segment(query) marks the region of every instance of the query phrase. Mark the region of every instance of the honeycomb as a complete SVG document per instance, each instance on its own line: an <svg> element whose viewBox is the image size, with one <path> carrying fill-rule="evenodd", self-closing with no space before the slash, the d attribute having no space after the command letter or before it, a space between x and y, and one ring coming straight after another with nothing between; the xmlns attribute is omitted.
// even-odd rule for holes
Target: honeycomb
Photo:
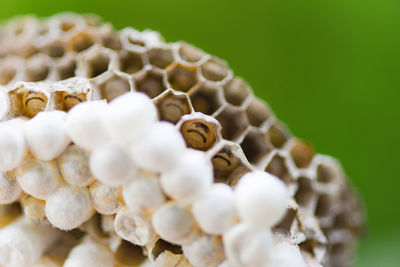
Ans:
<svg viewBox="0 0 400 267"><path fill-rule="evenodd" d="M181 132L188 147L211 154L214 171L214 181L235 186L242 176L252 169L262 170L278 176L289 188L291 200L286 216L274 229L274 234L286 236L298 245L309 266L343 267L350 266L353 250L363 230L363 212L357 194L349 183L338 161L328 156L317 154L308 143L293 136L283 123L279 121L266 103L254 96L251 88L242 78L235 76L226 62L184 42L166 43L157 32L147 30L140 32L132 28L126 28L118 31L95 16L87 16L66 13L43 19L32 17L17 18L1 26L0 34L0 83L9 100L9 105L1 108L2 120L21 116L31 118L41 111L57 109L67 111L77 103L89 100L102 99L109 101L126 92L133 91L143 92L152 98L158 109L160 119L175 124ZM62 248L55 252L63 257L82 237L84 232L97 231L107 224L108 216L97 214L84 226L88 229L75 230L65 235ZM29 201L32 197L26 196L18 202L0 207L0 214L7 214L0 222L0 226L5 226L22 212L29 213L29 205L40 205L40 201ZM183 257L181 248L160 239L152 252L154 258L166 251L177 257ZM115 254L125 251L142 255L137 246L125 241L120 242ZM130 257L122 266L137 266ZM58 83L50 89L50 84L72 78L67 82ZM176 260L184 266L184 258Z"/></svg>

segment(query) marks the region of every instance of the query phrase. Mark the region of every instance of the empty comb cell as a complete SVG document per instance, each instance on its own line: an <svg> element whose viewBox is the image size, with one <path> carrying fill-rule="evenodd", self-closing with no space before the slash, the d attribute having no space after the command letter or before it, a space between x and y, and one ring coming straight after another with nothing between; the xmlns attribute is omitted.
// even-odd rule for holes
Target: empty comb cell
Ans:
<svg viewBox="0 0 400 267"><path fill-rule="evenodd" d="M119 52L120 69L121 71L128 74L133 74L139 71L143 68L144 63L142 57L139 53L130 51L123 50Z"/></svg>
<svg viewBox="0 0 400 267"><path fill-rule="evenodd" d="M159 72L155 70L151 70L141 75L136 77L135 82L135 87L136 91L142 92L146 94L151 98L157 97L159 95L164 91L166 90L166 86L164 83L163 77L162 73Z"/></svg>
<svg viewBox="0 0 400 267"><path fill-rule="evenodd" d="M187 92L198 82L198 78L196 72L196 68L177 64L175 65L170 65L166 71L167 71L168 77L168 81L171 87L176 90L178 91Z"/></svg>
<svg viewBox="0 0 400 267"><path fill-rule="evenodd" d="M314 152L311 146L307 143L303 141L297 140L295 140L292 145L290 151L292 158L298 168L306 168L310 165L314 155Z"/></svg>
<svg viewBox="0 0 400 267"><path fill-rule="evenodd" d="M189 95L194 109L195 111L210 115L214 114L223 104L220 93L221 89L214 86L210 86L202 85L197 88L191 91Z"/></svg>
<svg viewBox="0 0 400 267"><path fill-rule="evenodd" d="M81 52L91 47L95 42L94 37L90 34L86 32L79 32L70 38L70 39L67 44L69 48L70 49L76 52Z"/></svg>
<svg viewBox="0 0 400 267"><path fill-rule="evenodd" d="M171 122L175 124L179 121L181 117L191 112L191 108L189 100L187 96L180 94L174 94L173 91L169 91L161 96L156 101L160 119Z"/></svg>
<svg viewBox="0 0 400 267"><path fill-rule="evenodd" d="M100 92L101 98L108 100L106 101L111 101L117 97L123 94L131 91L131 86L128 79L126 77L114 76L107 80L100 83L98 85Z"/></svg>

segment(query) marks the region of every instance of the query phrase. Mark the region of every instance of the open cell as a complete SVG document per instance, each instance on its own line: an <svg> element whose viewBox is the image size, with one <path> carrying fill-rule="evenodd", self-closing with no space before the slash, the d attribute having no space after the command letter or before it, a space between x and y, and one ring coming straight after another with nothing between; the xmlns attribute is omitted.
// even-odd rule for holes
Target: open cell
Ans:
<svg viewBox="0 0 400 267"><path fill-rule="evenodd" d="M192 102L193 107L195 111L201 112L205 114L210 115L212 114L219 109L222 105L220 98L220 96L218 93L219 88L210 87L205 85L201 85L200 87L195 90L190 94L190 98Z"/></svg>
<svg viewBox="0 0 400 267"><path fill-rule="evenodd" d="M242 135L249 125L246 115L242 110L232 108L228 107L215 118L220 122L220 123L222 127L222 137L228 140L233 140L237 139L240 135Z"/></svg>
<svg viewBox="0 0 400 267"><path fill-rule="evenodd" d="M332 197L326 194L322 194L318 196L317 204L316 206L315 213L318 217L322 217L330 215L333 205L333 201Z"/></svg>
<svg viewBox="0 0 400 267"><path fill-rule="evenodd" d="M265 171L274 175L281 179L281 180L287 184L289 184L292 180L292 178L286 164L285 158L279 155L275 155L269 163L266 168Z"/></svg>
<svg viewBox="0 0 400 267"><path fill-rule="evenodd" d="M273 147L269 141L268 137L266 135L256 131L250 131L243 140L241 144L241 146L246 157L250 163L255 164L258 162L273 150Z"/></svg>
<svg viewBox="0 0 400 267"><path fill-rule="evenodd" d="M171 92L164 95L159 99L157 101L157 106L159 113L160 120L167 121L171 122L175 124L179 121L182 116L191 112L191 110L188 98L184 95L176 95Z"/></svg>
<svg viewBox="0 0 400 267"><path fill-rule="evenodd" d="M296 210L289 208L285 216L278 224L273 227L273 230L282 234L289 234L293 224L295 223L296 216L297 214L297 210Z"/></svg>
<svg viewBox="0 0 400 267"><path fill-rule="evenodd" d="M177 255L181 255L183 254L182 247L168 242L162 239L158 239L155 244L152 250L152 255L153 259L157 259L158 256L164 252L167 251L171 252L173 254Z"/></svg>
<svg viewBox="0 0 400 267"><path fill-rule="evenodd" d="M254 98L249 105L246 110L247 115L249 121L252 126L259 127L268 119L272 116L272 114L267 104L263 101L259 99L255 98Z"/></svg>
<svg viewBox="0 0 400 267"><path fill-rule="evenodd" d="M306 168L311 164L314 154L313 148L307 143L301 140L294 140L294 141L291 147L290 152L292 158L294 162L298 168Z"/></svg>
<svg viewBox="0 0 400 267"><path fill-rule="evenodd" d="M162 69L163 69L170 65L174 60L173 54L171 49L167 48L152 48L147 52L149 59L150 64L151 64Z"/></svg>
<svg viewBox="0 0 400 267"><path fill-rule="evenodd" d="M94 38L91 34L84 32L80 32L76 34L69 40L69 45L71 49L72 50L76 52L81 52L91 47L95 42Z"/></svg>
<svg viewBox="0 0 400 267"><path fill-rule="evenodd" d="M119 53L120 69L121 71L126 73L129 74L133 74L137 72L143 68L144 64L143 65L143 60L141 54L135 52L123 50Z"/></svg>
<svg viewBox="0 0 400 267"><path fill-rule="evenodd" d="M210 60L209 60L201 65L200 69L202 74L205 79L212 81L221 81L226 77L227 77L229 73L229 69L226 63L218 59L214 58Z"/></svg>
<svg viewBox="0 0 400 267"><path fill-rule="evenodd" d="M192 63L198 62L201 59L206 55L206 53L200 49L189 44L183 42L180 44L179 53L180 57L185 61Z"/></svg>
<svg viewBox="0 0 400 267"><path fill-rule="evenodd" d="M56 71L60 80L62 80L70 78L75 76L75 74L77 67L77 65L76 60L70 57L65 57L60 60L56 66Z"/></svg>
<svg viewBox="0 0 400 267"><path fill-rule="evenodd" d="M304 241L299 244L299 248L303 251L307 252L315 257L314 248L318 246L318 242L317 241L312 239L307 239L309 240Z"/></svg>
<svg viewBox="0 0 400 267"><path fill-rule="evenodd" d="M60 58L64 55L65 51L64 43L62 41L56 40L52 42L43 47L43 52L49 56L49 57L56 58Z"/></svg>
<svg viewBox="0 0 400 267"><path fill-rule="evenodd" d="M332 181L336 176L337 172L333 167L321 164L317 166L317 180L323 183L328 183Z"/></svg>
<svg viewBox="0 0 400 267"><path fill-rule="evenodd" d="M110 31L101 36L101 42L104 47L114 50L120 50L122 47L122 45L119 37L116 32Z"/></svg>
<svg viewBox="0 0 400 267"><path fill-rule="evenodd" d="M94 78L104 73L109 69L109 65L111 60L109 55L105 53L101 52L98 52L89 57L86 61L87 66L86 71L86 76L89 78Z"/></svg>
<svg viewBox="0 0 400 267"><path fill-rule="evenodd" d="M146 45L144 41L142 39L138 38L135 38L138 36L129 35L127 39L130 44L138 46L143 47Z"/></svg>
<svg viewBox="0 0 400 267"><path fill-rule="evenodd" d="M45 80L50 72L50 68L48 64L48 61L43 57L37 56L39 57L33 57L29 59L26 63L25 73L26 77L26 81L32 82L36 82Z"/></svg>
<svg viewBox="0 0 400 267"><path fill-rule="evenodd" d="M238 106L242 105L245 100L251 95L251 89L247 83L242 79L238 77L234 77L232 80L227 83L224 87L224 95L227 102L233 105Z"/></svg>
<svg viewBox="0 0 400 267"><path fill-rule="evenodd" d="M275 122L267 131L267 135L269 136L270 140L271 143L277 148L282 148L287 142L291 136L289 132L286 128L285 126L278 122Z"/></svg>
<svg viewBox="0 0 400 267"><path fill-rule="evenodd" d="M116 75L111 78L105 81L98 85L102 98L104 98L108 101L110 101L119 96L125 93L130 91L130 86L129 82L126 78L118 76L117 77Z"/></svg>
<svg viewBox="0 0 400 267"><path fill-rule="evenodd" d="M167 69L168 77L168 81L171 86L174 90L185 92L188 92L198 81L197 75L196 72L196 68L192 67L189 67L177 64L178 65L170 65Z"/></svg>
<svg viewBox="0 0 400 267"><path fill-rule="evenodd" d="M132 243L125 240L121 240L121 242L115 252L114 256L115 260L119 265L124 266L137 266L144 262L147 258L144 254L143 251L142 247L136 245Z"/></svg>
<svg viewBox="0 0 400 267"><path fill-rule="evenodd" d="M0 62L0 85L6 85L13 80L15 76L17 73L17 69L13 66L8 65L7 62Z"/></svg>
<svg viewBox="0 0 400 267"><path fill-rule="evenodd" d="M64 32L68 32L75 28L76 26L76 25L73 21L69 21L65 20L64 21L60 21L60 22L59 26L61 31Z"/></svg>
<svg viewBox="0 0 400 267"><path fill-rule="evenodd" d="M308 178L304 177L300 177L298 180L298 187L297 191L295 195L295 198L299 205L303 206L307 206L310 202L311 201L314 194L314 191L312 185L312 181Z"/></svg>
<svg viewBox="0 0 400 267"><path fill-rule="evenodd" d="M164 86L163 78L163 74L155 71L149 71L145 73L145 74L135 78L135 87L137 91L142 92L146 94L151 98L153 98L157 96L167 89L166 88L165 84Z"/></svg>

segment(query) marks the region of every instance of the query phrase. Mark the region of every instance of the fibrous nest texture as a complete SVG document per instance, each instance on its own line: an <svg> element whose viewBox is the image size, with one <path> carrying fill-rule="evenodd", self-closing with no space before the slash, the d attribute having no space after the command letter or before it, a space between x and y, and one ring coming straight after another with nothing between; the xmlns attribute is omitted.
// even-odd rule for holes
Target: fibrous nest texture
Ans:
<svg viewBox="0 0 400 267"><path fill-rule="evenodd" d="M0 140L0 153L10 155L1 157L0 204L0 239L11 241L10 236L23 236L12 245L0 247L0 263L6 267L23 262L28 266L101 266L163 266L311 266L344 267L350 265L353 251L363 229L363 215L361 206L338 161L328 156L316 154L310 144L293 136L275 116L265 102L255 97L249 85L242 79L233 75L226 62L184 42L166 43L157 32L146 30L141 32L131 28L116 31L111 25L102 23L97 17L71 14L60 14L44 20L33 17L16 18L0 28L0 120L0 135L5 141ZM270 260L257 256L262 249L272 250ZM11 253L25 244L38 244L17 254ZM269 209L258 217L251 213L251 209ZM283 202L286 210L280 215L279 206ZM272 216L270 220L263 218L265 214Z"/></svg>

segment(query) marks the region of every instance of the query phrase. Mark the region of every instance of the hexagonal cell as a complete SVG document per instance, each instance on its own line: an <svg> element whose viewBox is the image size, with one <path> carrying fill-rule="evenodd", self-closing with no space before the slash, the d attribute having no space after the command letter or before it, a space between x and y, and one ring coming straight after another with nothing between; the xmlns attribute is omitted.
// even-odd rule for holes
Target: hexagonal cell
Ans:
<svg viewBox="0 0 400 267"><path fill-rule="evenodd" d="M233 186L241 179L241 177L250 171L248 167L244 165L239 156L233 153L233 148L227 145L226 145L217 153L213 156L212 161L214 173L214 183L224 183Z"/></svg>
<svg viewBox="0 0 400 267"><path fill-rule="evenodd" d="M151 70L152 71L148 71L144 74L139 77L134 77L136 91L142 92L146 94L151 98L153 98L157 96L166 90L166 86L164 84L163 79L163 75L162 73Z"/></svg>
<svg viewBox="0 0 400 267"><path fill-rule="evenodd" d="M312 148L310 144L306 143L305 141L297 140L293 140L293 143L290 150L290 153L294 162L298 168L306 168L311 164L314 154L313 148Z"/></svg>
<svg viewBox="0 0 400 267"><path fill-rule="evenodd" d="M347 245L343 243L336 243L330 246L329 255L330 262L333 264L330 266L348 266L351 257L349 254L349 247L346 246L350 246L354 246L354 244L347 244Z"/></svg>
<svg viewBox="0 0 400 267"><path fill-rule="evenodd" d="M345 228L350 231L355 235L360 236L366 231L365 224L365 216L364 212L365 210L354 191L348 187L342 191L340 195L340 202L345 204L340 207L340 211L335 218L335 221L333 227L338 228Z"/></svg>
<svg viewBox="0 0 400 267"><path fill-rule="evenodd" d="M42 51L49 56L53 58L59 58L63 56L65 52L64 42L63 44L63 42L59 40L56 40L51 42L42 48Z"/></svg>
<svg viewBox="0 0 400 267"><path fill-rule="evenodd" d="M228 140L234 140L238 138L245 131L248 126L248 121L245 113L241 110L228 107L223 112L219 114L216 118L220 123L222 127L222 137Z"/></svg>
<svg viewBox="0 0 400 267"><path fill-rule="evenodd" d="M303 206L307 206L310 202L314 194L314 189L313 191L312 183L311 179L304 177L300 177L298 180L298 187L297 191L295 195L295 198L299 205Z"/></svg>
<svg viewBox="0 0 400 267"><path fill-rule="evenodd" d="M272 125L271 125L267 132L268 137L269 135L270 141L276 148L281 148L284 146L291 136L291 135L284 125L278 122L276 122Z"/></svg>
<svg viewBox="0 0 400 267"><path fill-rule="evenodd" d="M191 100L194 110L209 115L213 114L216 111L222 106L219 93L218 92L219 88L207 86L205 85L201 85L201 86L197 88L190 93L189 96Z"/></svg>
<svg viewBox="0 0 400 267"><path fill-rule="evenodd" d="M0 63L0 85L6 85L13 80L16 74L17 74L17 68L9 64L7 64L7 61L3 61L1 62Z"/></svg>
<svg viewBox="0 0 400 267"><path fill-rule="evenodd" d="M172 50L168 48L151 48L147 53L149 57L149 63L153 65L162 69L166 68L168 66L174 61L174 58Z"/></svg>
<svg viewBox="0 0 400 267"><path fill-rule="evenodd" d="M143 68L144 64L143 65L143 60L141 54L135 52L124 50L123 50L119 53L120 69L121 71L129 74L133 74L137 72Z"/></svg>
<svg viewBox="0 0 400 267"><path fill-rule="evenodd" d="M236 168L238 168L241 163L241 161L232 151L231 147L227 146L224 146L220 151L213 156L212 160L214 175L214 181L217 182L225 182L229 179L230 175L234 172Z"/></svg>
<svg viewBox="0 0 400 267"><path fill-rule="evenodd" d="M336 176L337 172L336 171L333 167L321 164L319 165L318 165L316 169L317 171L317 180L320 182L324 183L328 183L332 181Z"/></svg>
<svg viewBox="0 0 400 267"><path fill-rule="evenodd" d="M338 214L335 218L334 224L333 227L336 228L345 228L352 232L353 234L358 235L362 235L365 229L364 229L363 225L364 223L362 219L360 219L360 216L354 214L354 210L343 212L342 212ZM356 207L351 207L354 208Z"/></svg>
<svg viewBox="0 0 400 267"><path fill-rule="evenodd" d="M83 102L87 100L87 93L69 93L61 91L57 92L56 91L56 96L58 105L57 109L65 111L69 111L73 106L79 103Z"/></svg>
<svg viewBox="0 0 400 267"><path fill-rule="evenodd" d="M103 221L104 217L100 214L99 213L95 213L85 224L85 226L81 227L84 229L80 229L90 234L91 235L96 236L100 238L108 238L110 237L109 232L106 232L103 226L104 226ZM80 235L82 234L84 233L80 233Z"/></svg>
<svg viewBox="0 0 400 267"><path fill-rule="evenodd" d="M57 244L62 244L61 246L57 245L52 246L46 250L46 257L52 258L55 259L66 259L69 253L73 248L75 246L81 243L83 236L88 233L86 233L82 230L81 230L77 228L67 232L63 235L61 235L57 242ZM90 235L97 236L96 234L92 233L90 233Z"/></svg>
<svg viewBox="0 0 400 267"><path fill-rule="evenodd" d="M229 73L229 69L226 63L220 59L214 58L207 61L201 65L200 69L202 74L205 79L212 81L222 81Z"/></svg>
<svg viewBox="0 0 400 267"><path fill-rule="evenodd" d="M11 91L8 93L10 101L10 108L11 106L10 114L15 117L24 116L30 118L34 117L38 112L45 110L48 103L48 97L44 93L40 92L26 90L26 91L19 92Z"/></svg>
<svg viewBox="0 0 400 267"><path fill-rule="evenodd" d="M30 58L30 57L34 56L39 53L39 49L31 43L26 43L26 44L22 46L15 49L14 54L18 55L26 59Z"/></svg>
<svg viewBox="0 0 400 267"><path fill-rule="evenodd" d="M39 55L34 57L33 57L26 61L26 67L25 72L26 78L25 76L26 81L32 82L36 82L45 80L47 77L50 71L50 66L49 68L48 62L45 58Z"/></svg>
<svg viewBox="0 0 400 267"><path fill-rule="evenodd" d="M317 203L315 211L316 216L321 217L327 216L331 214L331 211L334 204L333 201L332 197L327 194L320 194L318 197Z"/></svg>
<svg viewBox="0 0 400 267"><path fill-rule="evenodd" d="M58 76L59 80L62 80L70 78L75 76L76 68L77 68L77 64L74 58L72 57L66 57L57 62L56 69Z"/></svg>
<svg viewBox="0 0 400 267"><path fill-rule="evenodd" d="M139 38L134 38L139 36L134 36L131 34L129 34L127 39L129 43L137 46L144 47L146 45L144 41Z"/></svg>
<svg viewBox="0 0 400 267"><path fill-rule="evenodd" d="M188 120L182 123L181 128L181 132L185 140L188 147L199 150L205 151L209 149L216 143L217 139L217 125L216 125L205 120L200 118L198 119Z"/></svg>
<svg viewBox="0 0 400 267"><path fill-rule="evenodd" d="M77 52L81 52L89 48L93 45L94 45L95 41L94 37L90 34L86 32L80 32L71 37L71 38L68 42L70 49Z"/></svg>
<svg viewBox="0 0 400 267"><path fill-rule="evenodd" d="M86 25L90 27L94 27L98 26L102 23L102 19L99 16L91 14L82 14L84 15L80 15L83 20L83 21Z"/></svg>
<svg viewBox="0 0 400 267"><path fill-rule="evenodd" d="M27 25L26 26L26 21L19 21L21 22L12 23L14 24L10 27L14 28L12 29L13 33L14 36L18 36L22 35L25 31L27 29L25 29Z"/></svg>
<svg viewBox="0 0 400 267"><path fill-rule="evenodd" d="M182 116L191 112L191 110L188 98L184 95L175 95L171 91L161 97L156 102L159 113L160 120L167 121L171 122L175 124L179 121Z"/></svg>
<svg viewBox="0 0 400 267"><path fill-rule="evenodd" d="M241 144L241 146L246 157L250 163L255 164L258 162L268 154L274 149L266 135L256 131L252 130L246 135Z"/></svg>
<svg viewBox="0 0 400 267"><path fill-rule="evenodd" d="M198 62L201 59L206 55L206 53L200 49L184 42L182 42L181 41L179 50L178 52L181 58L185 61L192 63Z"/></svg>
<svg viewBox="0 0 400 267"><path fill-rule="evenodd" d="M287 184L289 184L292 180L292 178L290 173L286 165L285 158L279 155L275 155L269 163L265 169L265 171L274 175L281 179L281 180Z"/></svg>
<svg viewBox="0 0 400 267"><path fill-rule="evenodd" d="M308 239L298 245L302 252L303 251L308 252L310 254L315 256L314 253L314 248L318 246L319 245L317 241L313 239Z"/></svg>
<svg viewBox="0 0 400 267"><path fill-rule="evenodd" d="M247 107L246 111L250 124L256 127L260 127L262 124L264 122L272 116L272 114L267 104L263 101L257 98L254 98L251 102L249 106Z"/></svg>
<svg viewBox="0 0 400 267"><path fill-rule="evenodd" d="M121 41L118 34L110 27L110 28L107 27L101 34L100 38L101 40L102 45L107 48L114 50L120 50L122 47Z"/></svg>
<svg viewBox="0 0 400 267"><path fill-rule="evenodd" d="M187 92L198 82L198 78L196 72L196 67L190 67L179 64L171 64L166 70L168 74L168 81L173 89L178 91Z"/></svg>
<svg viewBox="0 0 400 267"><path fill-rule="evenodd" d="M137 266L144 262L147 258L144 254L141 246L134 245L134 244L125 240L121 240L121 242L116 250L114 254L114 258L116 262L117 263L122 266Z"/></svg>
<svg viewBox="0 0 400 267"><path fill-rule="evenodd" d="M251 171L247 166L241 164L233 171L225 182L227 184L231 186L235 186L245 174Z"/></svg>
<svg viewBox="0 0 400 267"><path fill-rule="evenodd" d="M23 211L22 206L21 208L21 203L19 202L20 201L9 204L2 204L0 207L0 215L2 219L1 221L0 219L0 228L2 228L10 224L11 223L20 216L22 215Z"/></svg>
<svg viewBox="0 0 400 267"><path fill-rule="evenodd" d="M99 51L97 53L93 53L91 56L86 59L86 66L85 73L86 77L90 78L94 78L106 72L109 68L110 61L111 61L110 57L111 56L106 53Z"/></svg>
<svg viewBox="0 0 400 267"><path fill-rule="evenodd" d="M50 30L49 25L46 23L39 23L37 26L37 27L36 31L37 35L42 36L44 36L48 34Z"/></svg>
<svg viewBox="0 0 400 267"><path fill-rule="evenodd" d="M59 26L60 30L64 32L68 32L75 28L76 27L76 23L73 21L69 19L65 18L63 18L61 22L60 20Z"/></svg>
<svg viewBox="0 0 400 267"><path fill-rule="evenodd" d="M297 210L295 210L291 208L289 208L285 216L278 224L273 227L273 232L278 232L282 234L289 234L292 226L295 221L297 213Z"/></svg>
<svg viewBox="0 0 400 267"><path fill-rule="evenodd" d="M115 75L113 77L105 81L98 85L98 87L100 91L101 97L107 100L108 101L110 101L119 96L131 90L129 82L125 77L122 77Z"/></svg>
<svg viewBox="0 0 400 267"><path fill-rule="evenodd" d="M234 77L232 80L227 83L224 87L224 95L227 102L233 105L238 106L242 105L245 100L251 95L252 91L249 85L242 79L238 77Z"/></svg>
<svg viewBox="0 0 400 267"><path fill-rule="evenodd" d="M180 255L183 254L182 247L174 244L172 244L162 239L158 239L155 244L152 250L151 255L154 260L158 258L157 257L165 251L168 251L176 255Z"/></svg>

